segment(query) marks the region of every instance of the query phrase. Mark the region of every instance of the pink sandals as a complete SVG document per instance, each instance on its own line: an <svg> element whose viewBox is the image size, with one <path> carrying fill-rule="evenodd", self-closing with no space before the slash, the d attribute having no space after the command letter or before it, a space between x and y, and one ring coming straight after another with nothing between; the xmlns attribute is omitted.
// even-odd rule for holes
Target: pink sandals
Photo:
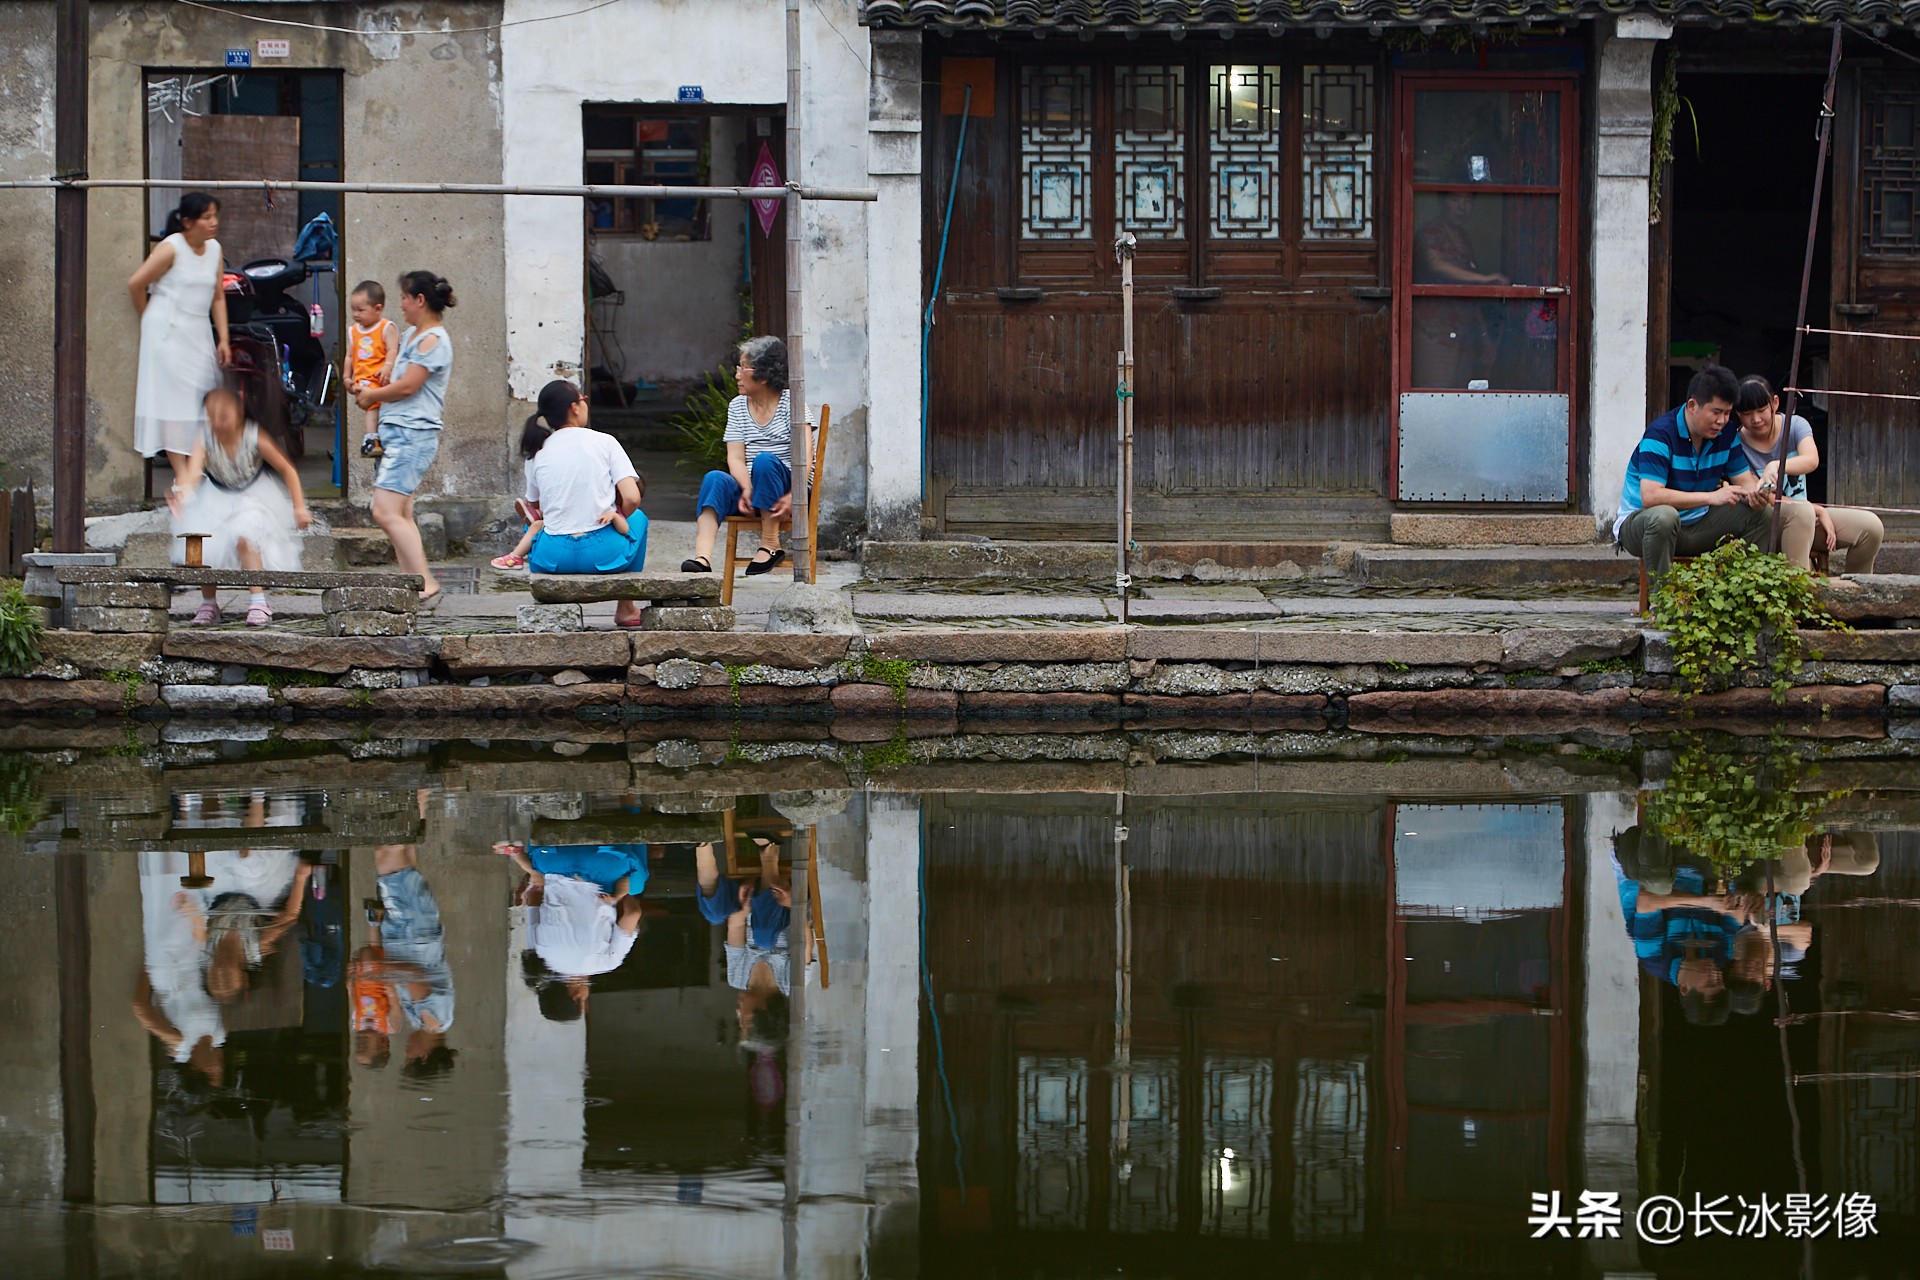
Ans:
<svg viewBox="0 0 1920 1280"><path fill-rule="evenodd" d="M527 558L509 553L494 558L490 562L491 567L504 571L518 570L527 567Z"/></svg>
<svg viewBox="0 0 1920 1280"><path fill-rule="evenodd" d="M262 627L267 625L271 622L274 615L270 606L263 604L251 605L245 619L247 625L253 627Z"/></svg>
<svg viewBox="0 0 1920 1280"><path fill-rule="evenodd" d="M207 600L202 603L191 618L190 625L195 626L208 626L217 624L222 621L222 612L217 601Z"/></svg>

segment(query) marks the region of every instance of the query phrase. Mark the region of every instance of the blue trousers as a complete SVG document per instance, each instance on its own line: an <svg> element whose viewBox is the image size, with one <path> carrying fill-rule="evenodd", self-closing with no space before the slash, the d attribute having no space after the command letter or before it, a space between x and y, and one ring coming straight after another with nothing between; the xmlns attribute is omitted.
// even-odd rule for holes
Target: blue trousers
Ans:
<svg viewBox="0 0 1920 1280"><path fill-rule="evenodd" d="M765 512L791 491L791 473L787 460L769 450L756 455L750 463L751 504L755 510ZM698 497L695 513L712 508L721 521L741 514L737 507L743 491L733 476L725 470L713 470L705 474Z"/></svg>
<svg viewBox="0 0 1920 1280"><path fill-rule="evenodd" d="M577 537L550 534L544 528L536 535L529 551L528 563L533 572L569 574L604 574L642 572L645 562L648 520L644 512L636 511L628 517L629 532L623 535L608 525Z"/></svg>
<svg viewBox="0 0 1920 1280"><path fill-rule="evenodd" d="M628 893L637 896L644 892L649 876L648 845L640 843L621 845L571 845L530 847L527 852L531 864L544 875L563 875L596 883L603 892L611 893L615 884L624 876L629 879Z"/></svg>

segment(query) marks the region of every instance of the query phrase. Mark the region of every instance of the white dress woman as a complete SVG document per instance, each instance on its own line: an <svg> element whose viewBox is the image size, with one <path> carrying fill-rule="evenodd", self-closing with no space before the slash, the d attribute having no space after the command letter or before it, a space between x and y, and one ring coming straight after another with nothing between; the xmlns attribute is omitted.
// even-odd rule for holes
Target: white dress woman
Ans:
<svg viewBox="0 0 1920 1280"><path fill-rule="evenodd" d="M217 239L218 203L201 193L191 193L168 219L168 234L129 281L129 291L140 320L141 333L134 418L134 436L136 451L149 458L162 451L182 457L190 452L204 419L204 398L220 381L220 367L228 358L228 329L224 296L221 291L222 253Z"/></svg>

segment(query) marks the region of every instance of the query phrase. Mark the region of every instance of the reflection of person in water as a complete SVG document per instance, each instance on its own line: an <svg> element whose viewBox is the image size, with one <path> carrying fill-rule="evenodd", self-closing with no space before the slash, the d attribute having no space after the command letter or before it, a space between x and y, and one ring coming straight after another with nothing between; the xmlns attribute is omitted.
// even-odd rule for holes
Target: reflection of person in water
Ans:
<svg viewBox="0 0 1920 1280"><path fill-rule="evenodd" d="M522 957L525 980L538 993L542 1014L552 1021L573 1021L584 1015L590 996L590 978L618 969L630 953L642 926L642 898L649 876L647 844L532 846L502 841L493 851L511 858L527 875L516 899L529 908L528 924L532 947Z"/></svg>
<svg viewBox="0 0 1920 1280"><path fill-rule="evenodd" d="M403 1074L412 1079L430 1079L452 1068L457 1055L445 1042L455 1019L455 995L439 905L418 865L416 845L385 845L374 848L379 901L367 903L378 930L379 960L361 953L370 962L355 975L362 981L383 981L390 984L393 998L408 1027ZM366 1046L366 1066L385 1062L386 1044L370 1038ZM356 1038L356 1058L361 1050Z"/></svg>
<svg viewBox="0 0 1920 1280"><path fill-rule="evenodd" d="M202 883L194 883L190 854L147 852L139 855L146 960L132 1001L136 1019L165 1046L174 1062L188 1065L216 1087L224 1076L225 1021L221 1009L243 998L264 961L298 919L312 869L288 849L215 851L204 855Z"/></svg>
<svg viewBox="0 0 1920 1280"><path fill-rule="evenodd" d="M1413 385L1434 388L1465 388L1473 379L1490 377L1497 346L1487 322L1487 304L1471 299L1433 298L1420 300L1414 307L1416 330L1413 359ZM1481 270L1468 226L1475 207L1474 193L1457 191L1443 194L1441 212L1419 228L1414 241L1414 283L1489 287L1509 284L1506 275Z"/></svg>
<svg viewBox="0 0 1920 1280"><path fill-rule="evenodd" d="M1742 923L1729 913L1730 898L1709 892L1704 871L1685 862L1676 865L1670 847L1650 831L1636 826L1617 836L1613 863L1626 928L1643 971L1677 987L1685 1019L1696 1025L1718 1025L1726 1020L1730 1005L1724 972L1732 956L1733 936Z"/></svg>
<svg viewBox="0 0 1920 1280"><path fill-rule="evenodd" d="M696 845L696 866L700 909L705 920L725 928L723 947L727 982L736 992L736 1014L740 1049L749 1059L749 1087L756 1106L765 1113L785 1094L780 1058L790 1033L791 1000L790 927L792 920L791 878L779 867L780 845L764 838L754 838L760 864L758 876L739 880L723 872L715 845L707 843ZM811 937L803 944L803 965L811 961Z"/></svg>

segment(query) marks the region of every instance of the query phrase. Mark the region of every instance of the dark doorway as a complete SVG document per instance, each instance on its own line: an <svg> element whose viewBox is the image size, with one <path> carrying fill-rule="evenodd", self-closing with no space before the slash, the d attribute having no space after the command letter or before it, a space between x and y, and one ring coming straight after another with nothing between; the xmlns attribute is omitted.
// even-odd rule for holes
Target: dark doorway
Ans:
<svg viewBox="0 0 1920 1280"><path fill-rule="evenodd" d="M341 74L337 71L302 69L219 72L203 69L149 69L145 77L147 177L180 180L182 186L154 188L149 199L149 242L159 240L168 212L197 180L341 181L344 176ZM293 196L229 190L221 201L221 247L229 272L257 259L291 259L301 230L316 216L327 213L341 242L332 257L312 260L308 279L292 285L286 294L302 306L319 304L322 319L321 352L312 363L339 367L341 335L348 320L338 267L344 260L344 223L340 193L303 191ZM309 498L345 497L346 470L341 461L342 409L358 424L359 412L326 381L314 393L325 397L304 425L304 455L296 459L303 486ZM389 300L386 317L399 321L397 305ZM153 492L150 463L146 492Z"/></svg>
<svg viewBox="0 0 1920 1280"><path fill-rule="evenodd" d="M1741 375L1759 374L1780 387L1789 371L1817 149L1822 77L1802 74L1688 73L1679 75L1681 102L1674 124L1672 180L1665 211L1671 248L1670 339L1666 406L1683 401L1687 379L1706 360L1715 359ZM1823 215L1814 252L1807 316L1810 324L1823 328L1829 311L1830 257L1828 217ZM1824 385L1826 340L1810 334L1802 359L1801 385ZM1826 413L1803 400L1796 410L1809 420L1824 454ZM1810 497L1819 502L1827 497L1824 467L1809 477ZM1821 203L1830 209L1830 190Z"/></svg>

